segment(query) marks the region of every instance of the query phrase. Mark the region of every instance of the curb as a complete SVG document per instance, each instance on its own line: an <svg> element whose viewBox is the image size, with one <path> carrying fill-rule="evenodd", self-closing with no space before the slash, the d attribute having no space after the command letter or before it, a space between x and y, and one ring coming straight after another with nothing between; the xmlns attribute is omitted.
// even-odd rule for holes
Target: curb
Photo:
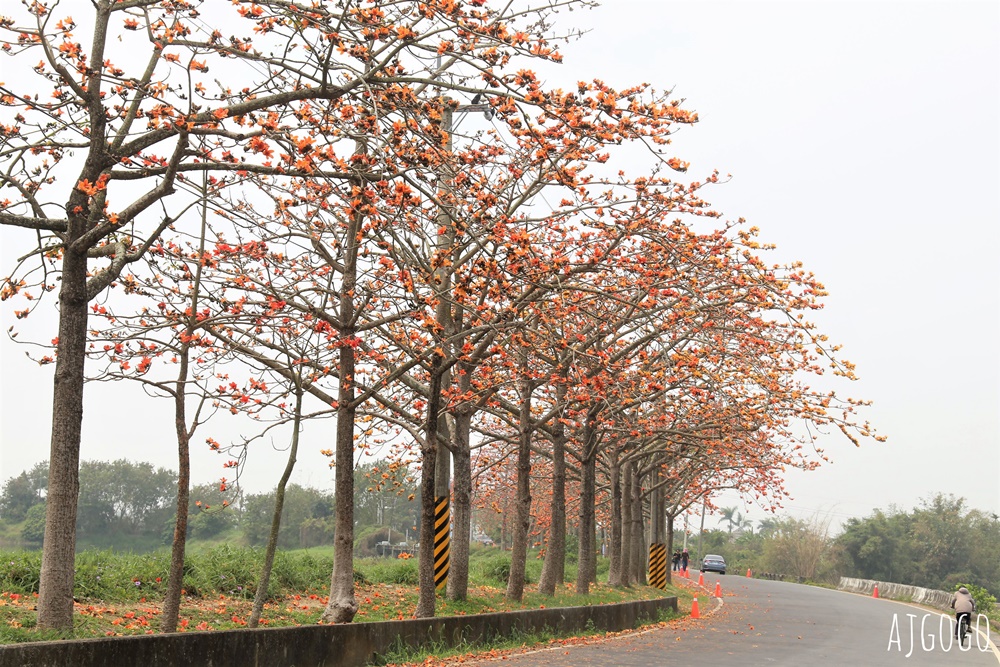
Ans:
<svg viewBox="0 0 1000 667"><path fill-rule="evenodd" d="M712 608L707 610L701 614L701 618L707 618L713 615L721 609L724 605L724 600L720 597L718 598L714 596L714 591L710 591L706 586L699 586L696 582L688 580L684 581L690 581L690 586L693 588L699 588L705 591L707 600L708 599L715 601L717 603Z"/></svg>

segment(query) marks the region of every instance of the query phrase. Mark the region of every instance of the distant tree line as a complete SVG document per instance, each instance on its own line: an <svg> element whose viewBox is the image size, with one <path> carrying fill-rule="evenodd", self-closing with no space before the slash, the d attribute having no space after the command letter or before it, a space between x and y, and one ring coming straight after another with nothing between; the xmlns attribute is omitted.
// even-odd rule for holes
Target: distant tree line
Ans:
<svg viewBox="0 0 1000 667"><path fill-rule="evenodd" d="M1000 595L1000 516L967 507L965 499L938 494L907 511L894 507L877 510L867 517L847 519L839 535L830 536L828 520L773 517L761 520L756 527L733 508L720 508L724 529L713 529L689 537L687 545L696 558L708 553L723 554L731 571L740 572L750 569L759 574L772 574L790 580L803 580L834 584L843 576L871 579L950 591L962 584L983 588L995 597Z"/></svg>
<svg viewBox="0 0 1000 667"><path fill-rule="evenodd" d="M1000 595L1000 516L967 507L965 499L939 494L906 513L894 507L886 511L878 510L866 518L848 520L837 542L845 567L860 577L949 590L959 583L973 583L988 589L995 595Z"/></svg>
<svg viewBox="0 0 1000 667"><path fill-rule="evenodd" d="M80 490L77 528L81 546L145 549L171 544L176 499L177 473L151 464L120 459L113 461L83 461L80 470ZM374 550L366 543L391 538L393 542L403 541L418 523L419 500L413 478L406 469L382 460L357 466L355 473L355 499L358 543L361 553ZM188 531L191 538L207 540L236 536L249 546L261 546L267 541L275 501L274 492L246 494L233 487L223 490L216 484L203 484L192 487ZM333 493L292 483L286 490L278 546L289 549L328 545L333 542L335 503ZM46 492L48 465L45 461L5 481L0 490L0 522L19 528L18 535L26 548L40 548L44 535Z"/></svg>
<svg viewBox="0 0 1000 667"><path fill-rule="evenodd" d="M838 536L829 535L828 521L769 516L755 525L734 508L720 508L722 528L691 535L686 544L695 560L707 553L722 553L734 573L748 569L792 579L835 583L841 575L949 590L961 583L975 584L1000 597L1000 516L967 507L965 499L939 494L908 511L894 507L847 520ZM123 460L82 462L78 528L83 546L151 548L170 544L177 474L149 463ZM420 510L419 490L409 469L384 459L358 465L355 470L355 553L360 556L375 555L378 542L415 542ZM234 537L250 547L264 545L270 528L275 493L243 494L232 488L222 492L215 483L194 486L188 528L190 537L205 540ZM292 483L286 493L278 544L286 550L332 544L335 506L333 493ZM29 548L41 546L44 530L47 466L44 462L5 481L0 489L0 521L17 528L24 545ZM476 519L497 542L503 540L503 513L489 511Z"/></svg>

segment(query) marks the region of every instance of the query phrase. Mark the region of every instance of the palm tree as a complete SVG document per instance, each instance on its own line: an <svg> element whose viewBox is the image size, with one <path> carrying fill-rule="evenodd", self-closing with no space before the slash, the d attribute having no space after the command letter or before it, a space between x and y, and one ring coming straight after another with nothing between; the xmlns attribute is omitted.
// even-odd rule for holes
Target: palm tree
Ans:
<svg viewBox="0 0 1000 667"><path fill-rule="evenodd" d="M772 516L761 520L758 522L759 528L759 534L764 537L769 537L777 531L780 525L780 521Z"/></svg>
<svg viewBox="0 0 1000 667"><path fill-rule="evenodd" d="M731 536L733 529L736 519L739 514L736 506L732 507L724 507L719 509L721 516L719 523L726 522L729 524L728 529Z"/></svg>

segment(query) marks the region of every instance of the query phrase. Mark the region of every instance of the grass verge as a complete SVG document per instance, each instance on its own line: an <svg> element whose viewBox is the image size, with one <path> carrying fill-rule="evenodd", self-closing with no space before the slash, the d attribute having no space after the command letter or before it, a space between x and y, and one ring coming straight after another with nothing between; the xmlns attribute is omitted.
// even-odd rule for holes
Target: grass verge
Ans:
<svg viewBox="0 0 1000 667"><path fill-rule="evenodd" d="M412 649L399 644L371 664L378 667L412 667L434 665L460 664L474 659L491 659L500 658L525 650L541 650L591 642L595 640L628 634L638 629L659 625L664 625L685 615L661 610L654 618L640 620L635 629L618 632L599 631L592 627L572 633L560 632L550 629L531 633L515 632L510 635L480 642L463 642L455 646L433 644L422 649Z"/></svg>
<svg viewBox="0 0 1000 667"><path fill-rule="evenodd" d="M72 633L45 632L35 627L40 554L36 552L0 552L0 643L158 633L162 597L166 587L168 560L165 553L137 554L106 551L85 551L77 555L74 625ZM263 551L225 545L190 553L185 563L185 588L181 606L180 631L236 629L245 626L250 613ZM687 594L681 588L662 591L648 587L616 589L600 583L592 587L590 596L576 595L572 582L559 588L555 596L547 597L537 591L537 584L528 584L522 601L514 602L505 597L504 569L496 564L504 555L497 551L480 555L470 565L471 583L467 600L457 601L438 597L436 615L449 616L528 609L608 604L676 595L683 600ZM261 622L262 628L316 624L326 605L333 558L331 549L278 553ZM359 609L354 622L412 618L418 598L415 560L373 559L355 560L355 594ZM530 563L540 569L540 561Z"/></svg>

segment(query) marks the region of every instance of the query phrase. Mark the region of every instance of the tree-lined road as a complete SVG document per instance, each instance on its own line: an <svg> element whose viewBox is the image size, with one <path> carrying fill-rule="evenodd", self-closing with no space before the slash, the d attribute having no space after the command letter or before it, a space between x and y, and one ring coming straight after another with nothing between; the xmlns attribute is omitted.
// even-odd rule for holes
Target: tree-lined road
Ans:
<svg viewBox="0 0 1000 667"><path fill-rule="evenodd" d="M723 585L723 606L716 608L717 602L698 598L704 614L701 620L688 620L644 633L591 644L510 656L504 661L515 667L557 666L592 667L644 667L667 664L682 664L688 667L725 665L758 666L790 665L815 667L849 664L871 666L894 665L964 665L995 666L1000 664L1000 655L984 633L979 638L979 649L974 636L964 652L949 639L952 627L941 620L940 614L902 603L814 587L729 575L705 580L711 590L717 578Z"/></svg>

